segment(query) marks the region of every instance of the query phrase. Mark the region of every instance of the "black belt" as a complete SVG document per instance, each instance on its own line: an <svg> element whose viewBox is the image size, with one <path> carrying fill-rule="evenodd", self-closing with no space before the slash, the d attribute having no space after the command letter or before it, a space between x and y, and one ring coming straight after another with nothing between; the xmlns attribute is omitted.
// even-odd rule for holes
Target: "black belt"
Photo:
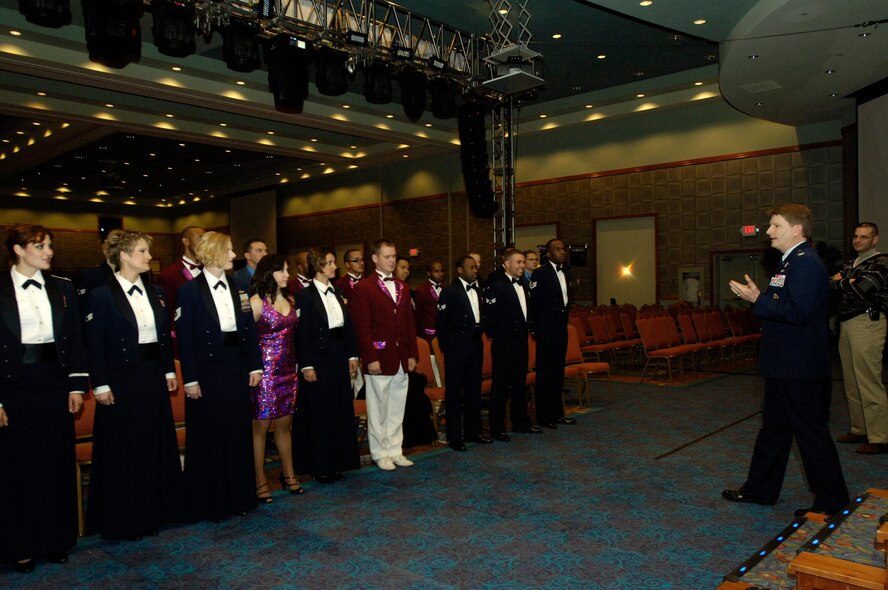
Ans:
<svg viewBox="0 0 888 590"><path fill-rule="evenodd" d="M343 327L333 328L329 329L329 339L334 340L340 341L344 340L344 331Z"/></svg>
<svg viewBox="0 0 888 590"><path fill-rule="evenodd" d="M23 344L23 353L22 360L23 364L28 364L45 363L58 361L58 353L55 343L44 343L40 344Z"/></svg>
<svg viewBox="0 0 888 590"><path fill-rule="evenodd" d="M234 332L223 332L223 339L222 343L224 347L231 347L240 346L240 342L238 334L235 330Z"/></svg>
<svg viewBox="0 0 888 590"><path fill-rule="evenodd" d="M155 360L159 358L159 345L157 342L151 343L139 344L139 356L140 360Z"/></svg>

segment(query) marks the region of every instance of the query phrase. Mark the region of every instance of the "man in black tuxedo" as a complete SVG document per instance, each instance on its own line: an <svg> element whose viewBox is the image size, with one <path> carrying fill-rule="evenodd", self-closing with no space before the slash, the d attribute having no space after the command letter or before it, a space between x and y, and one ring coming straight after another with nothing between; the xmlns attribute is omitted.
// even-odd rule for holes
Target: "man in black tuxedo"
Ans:
<svg viewBox="0 0 888 590"><path fill-rule="evenodd" d="M575 424L576 420L564 415L562 396L567 339L570 274L565 266L566 250L563 241L553 238L546 243L546 258L532 276L530 286L530 319L537 343L536 417L539 425L555 430L559 424Z"/></svg>
<svg viewBox="0 0 888 590"><path fill-rule="evenodd" d="M511 440L505 426L505 413L507 402L511 401L511 419L513 432L540 433L542 429L533 425L528 415L525 393L528 362L528 305L530 298L524 276L525 258L521 250L507 249L503 255L504 278L488 285L484 309L484 330L492 340L491 348L493 380L490 409L490 430L492 438L505 442Z"/></svg>
<svg viewBox="0 0 888 590"><path fill-rule="evenodd" d="M809 486L814 495L813 506L796 510L796 517L810 511L834 515L849 502L848 491L828 425L829 402L831 393L828 322L829 284L826 268L808 241L811 231L811 212L808 207L796 204L783 204L769 211L771 218L767 234L773 247L783 254L782 261L763 294L747 274L744 282L729 281L733 293L753 304L752 312L762 320L759 370L765 385L761 428L757 436L747 479L741 488L722 492L723 498L735 502L747 502L770 505L776 503L780 493L793 440L796 440Z"/></svg>
<svg viewBox="0 0 888 590"><path fill-rule="evenodd" d="M482 297L477 286L478 269L475 260L469 256L463 256L458 262L456 268L458 276L449 286L442 290L438 302L438 311L436 319L436 334L441 345L445 360L445 409L446 429L449 446L456 451L467 451L465 442L492 443L492 439L483 435L481 420L480 397L483 351L481 320Z"/></svg>

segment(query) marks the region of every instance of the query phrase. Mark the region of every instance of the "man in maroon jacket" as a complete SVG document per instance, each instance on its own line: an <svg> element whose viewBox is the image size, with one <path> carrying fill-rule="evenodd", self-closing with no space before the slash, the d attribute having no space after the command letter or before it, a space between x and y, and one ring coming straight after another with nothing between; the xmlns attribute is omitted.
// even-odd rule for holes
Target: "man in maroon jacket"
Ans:
<svg viewBox="0 0 888 590"><path fill-rule="evenodd" d="M347 304L351 301L354 288L358 281L362 279L365 267L363 251L358 249L349 249L344 253L343 262L347 273L335 281L334 285L340 289Z"/></svg>
<svg viewBox="0 0 888 590"><path fill-rule="evenodd" d="M439 260L434 260L426 267L428 280L415 289L415 320L418 336L429 341L436 336L436 326L437 306L443 283L444 277L443 263Z"/></svg>
<svg viewBox="0 0 888 590"><path fill-rule="evenodd" d="M397 253L394 245L390 240L382 239L373 243L372 256L376 271L355 285L350 308L361 357L366 388L368 435L371 457L381 470L392 471L396 466L407 467L414 464L403 455L402 447L403 435L402 426L408 387L408 372L414 370L418 356L413 312L408 285L393 277Z"/></svg>
<svg viewBox="0 0 888 590"><path fill-rule="evenodd" d="M182 230L181 239L183 246L183 255L179 260L161 270L154 281L165 290L168 310L172 319L176 308L176 296L178 288L186 282L191 280L202 272L201 267L196 261L194 251L196 243L205 230L195 226L188 226Z"/></svg>

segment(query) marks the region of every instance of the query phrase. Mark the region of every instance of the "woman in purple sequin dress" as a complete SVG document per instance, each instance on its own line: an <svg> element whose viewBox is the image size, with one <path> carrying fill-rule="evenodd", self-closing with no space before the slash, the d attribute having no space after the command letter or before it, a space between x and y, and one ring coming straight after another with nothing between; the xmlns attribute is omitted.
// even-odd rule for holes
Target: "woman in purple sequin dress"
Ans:
<svg viewBox="0 0 888 590"><path fill-rule="evenodd" d="M253 443L257 499L269 504L272 500L264 469L265 457L265 443L270 426L274 423L274 436L281 462L281 486L293 494L300 494L304 492L294 472L291 437L291 428L297 393L297 380L295 352L295 332L298 326L298 316L293 300L286 290L289 277L286 258L279 255L267 255L259 261L250 289L252 295L250 299L263 358L264 369L260 385L251 390L253 413Z"/></svg>

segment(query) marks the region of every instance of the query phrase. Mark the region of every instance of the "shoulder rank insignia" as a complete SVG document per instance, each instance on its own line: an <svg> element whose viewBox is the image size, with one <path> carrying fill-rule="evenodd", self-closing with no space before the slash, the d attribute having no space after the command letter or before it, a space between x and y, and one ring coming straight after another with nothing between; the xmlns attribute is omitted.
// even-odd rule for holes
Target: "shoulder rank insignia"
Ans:
<svg viewBox="0 0 888 590"><path fill-rule="evenodd" d="M440 303L442 304L438 304L437 307L439 311L442 311L446 309L447 305L446 303Z"/></svg>
<svg viewBox="0 0 888 590"><path fill-rule="evenodd" d="M92 321L93 317L93 313L88 313L85 319L88 322Z"/></svg>
<svg viewBox="0 0 888 590"><path fill-rule="evenodd" d="M181 307L177 307L177 308L174 315L174 321L177 321L181 316Z"/></svg>
<svg viewBox="0 0 888 590"><path fill-rule="evenodd" d="M488 304L495 304L496 302L496 298L488 298L487 301Z"/></svg>
<svg viewBox="0 0 888 590"><path fill-rule="evenodd" d="M528 283L528 288L532 290L533 289L537 286L537 281L532 281Z"/></svg>

